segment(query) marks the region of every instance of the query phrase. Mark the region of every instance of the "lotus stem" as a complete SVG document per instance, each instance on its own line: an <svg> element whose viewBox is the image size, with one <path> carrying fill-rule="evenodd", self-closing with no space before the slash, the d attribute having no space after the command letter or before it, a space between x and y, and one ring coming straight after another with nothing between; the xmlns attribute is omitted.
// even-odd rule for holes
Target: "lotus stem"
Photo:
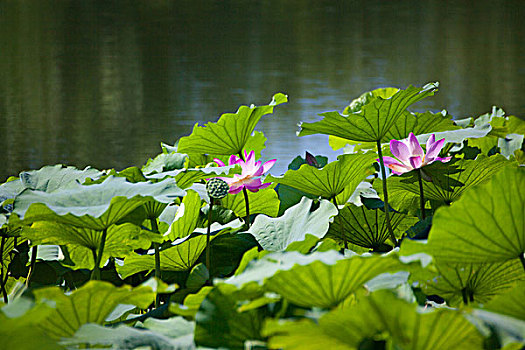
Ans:
<svg viewBox="0 0 525 350"><path fill-rule="evenodd" d="M245 221L246 228L249 229L250 227L250 215L249 204L248 193L246 187L243 187L243 193L245 201L246 214ZM246 161L242 154L242 152L239 152L239 157L244 161Z"/></svg>
<svg viewBox="0 0 525 350"><path fill-rule="evenodd" d="M386 222L390 237L395 246L398 246L398 242L395 236L391 225L389 213L388 197L386 172L383 159L381 144L380 140L377 140L377 148L380 162L380 166L382 177L382 182L384 198L384 209Z"/></svg>
<svg viewBox="0 0 525 350"><path fill-rule="evenodd" d="M417 172L419 184L420 196L420 201L421 219L424 220L425 218L425 203L423 185L421 173L422 170L420 168Z"/></svg>
<svg viewBox="0 0 525 350"><path fill-rule="evenodd" d="M26 280L26 286L28 289L30 285L30 281L34 271L37 257L38 250L38 246L36 245L32 247L32 252L31 257L29 271Z"/></svg>
<svg viewBox="0 0 525 350"><path fill-rule="evenodd" d="M161 276L160 255L160 244L156 242L153 242L155 259L155 278L159 281L161 280ZM159 232L158 228L157 219L155 218L150 218L151 227L153 232L158 234ZM155 308L158 308L160 305L160 296L158 292L156 295L155 304Z"/></svg>
<svg viewBox="0 0 525 350"><path fill-rule="evenodd" d="M462 296L464 304L467 305L468 305L469 301L468 299L467 288L465 287L460 291L462 292Z"/></svg>
<svg viewBox="0 0 525 350"><path fill-rule="evenodd" d="M0 249L0 264L1 268L0 279L0 285L2 292L4 300L4 303L7 304L8 302L8 296L5 288L4 277L3 279L4 274L3 253L4 250L6 237L2 236L1 240ZM6 274L7 276L7 272L6 270Z"/></svg>
<svg viewBox="0 0 525 350"><path fill-rule="evenodd" d="M248 193L246 188L243 188L243 196L244 194L246 212L245 223L248 230L250 227L250 213L249 204Z"/></svg>
<svg viewBox="0 0 525 350"><path fill-rule="evenodd" d="M212 216L212 211L215 199L212 197L210 197L210 205L208 213L208 224L207 228L206 245L206 268L210 271L211 271L210 250L210 243Z"/></svg>
<svg viewBox="0 0 525 350"><path fill-rule="evenodd" d="M343 222L341 218L340 223L340 227L341 237L343 241L344 245L344 249L348 249L348 245L347 238L344 232L343 227ZM332 198L334 204L338 210L339 213L339 210L336 197L336 196L333 196Z"/></svg>
<svg viewBox="0 0 525 350"><path fill-rule="evenodd" d="M91 276L91 280L100 280L100 265L102 258L103 253L106 239L107 235L107 228L103 230L101 240L97 254L93 249L93 252L95 260L95 266Z"/></svg>

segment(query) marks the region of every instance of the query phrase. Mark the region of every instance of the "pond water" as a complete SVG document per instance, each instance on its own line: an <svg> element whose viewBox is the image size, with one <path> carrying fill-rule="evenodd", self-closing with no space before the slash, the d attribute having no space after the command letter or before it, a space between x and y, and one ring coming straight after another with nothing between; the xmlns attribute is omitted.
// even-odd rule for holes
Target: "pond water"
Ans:
<svg viewBox="0 0 525 350"><path fill-rule="evenodd" d="M342 109L361 93L378 87L420 85L433 81L440 81L440 90L435 96L417 104L414 110L447 110L456 117L477 116L490 110L492 105L502 106L509 114L525 116L525 24L524 1L453 1L433 0L407 1L174 1L1 1L0 9L0 181L23 170L59 163L100 168L139 166L160 152L160 142L170 143L190 133L195 122L215 121L222 113L236 111L240 104L267 104L276 91L289 94L289 104L277 107L274 115L263 118L258 127L268 138L264 159L278 158L273 174L284 172L289 161L306 150L335 159L336 153L329 148L326 136L295 137L298 122L319 120L319 112Z"/></svg>

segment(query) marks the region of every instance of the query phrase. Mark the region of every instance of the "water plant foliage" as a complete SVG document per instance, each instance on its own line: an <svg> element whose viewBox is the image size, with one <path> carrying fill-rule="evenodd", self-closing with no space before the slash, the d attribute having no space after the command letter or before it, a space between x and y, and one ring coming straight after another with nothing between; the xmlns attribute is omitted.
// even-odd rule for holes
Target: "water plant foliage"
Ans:
<svg viewBox="0 0 525 350"><path fill-rule="evenodd" d="M266 106L241 106L236 113L225 113L214 122L194 126L193 132L171 145L161 144L162 151L140 166L103 170L57 165L22 172L0 185L0 336L3 347L24 349L362 349L519 349L525 346L525 192L524 147L525 121L496 107L483 116L458 119L445 112L413 112L407 108L437 92L438 82L417 87L383 88L367 92L339 111L323 112L319 121L301 124L298 135L326 134L333 149L344 149L335 162L307 151L293 160L284 174L265 174L276 160L264 151L266 136L255 127L264 115L279 119L280 105L288 102L288 96L278 92ZM387 172L393 155L409 166L393 174ZM398 145L409 145L417 154L399 152Z"/></svg>

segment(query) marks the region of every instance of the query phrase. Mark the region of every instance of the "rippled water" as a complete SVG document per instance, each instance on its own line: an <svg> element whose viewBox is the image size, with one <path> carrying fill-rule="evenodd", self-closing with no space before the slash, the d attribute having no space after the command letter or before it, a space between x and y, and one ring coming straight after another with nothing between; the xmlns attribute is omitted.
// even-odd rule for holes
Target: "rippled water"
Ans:
<svg viewBox="0 0 525 350"><path fill-rule="evenodd" d="M436 96L419 103L414 109L448 110L455 116L475 116L490 110L492 105L502 106L509 114L525 116L525 31L523 1L347 1L343 2L325 1L55 1L35 0L31 1L2 1L0 5L0 181L23 170L57 163L119 169L132 165L141 165L160 151L159 142L173 143L177 138L190 133L194 123L215 120L223 113L235 111L240 104L266 104L276 92L288 93L290 101L286 106L278 106L274 115L263 118L258 127L268 138L265 158L279 158L273 173L283 172L291 158L306 151L336 157L323 136L295 137L298 122L317 120L320 112L341 109L361 93L378 87L420 85L430 81L441 81L440 90Z"/></svg>

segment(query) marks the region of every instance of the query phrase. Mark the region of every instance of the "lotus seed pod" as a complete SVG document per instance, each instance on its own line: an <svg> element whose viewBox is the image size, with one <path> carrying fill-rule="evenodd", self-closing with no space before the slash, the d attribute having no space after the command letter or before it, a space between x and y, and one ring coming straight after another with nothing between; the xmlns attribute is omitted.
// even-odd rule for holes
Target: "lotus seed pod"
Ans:
<svg viewBox="0 0 525 350"><path fill-rule="evenodd" d="M223 198L228 194L229 190L229 186L227 182L221 179L217 178L212 178L207 182L206 187L208 195L213 198L218 199Z"/></svg>

